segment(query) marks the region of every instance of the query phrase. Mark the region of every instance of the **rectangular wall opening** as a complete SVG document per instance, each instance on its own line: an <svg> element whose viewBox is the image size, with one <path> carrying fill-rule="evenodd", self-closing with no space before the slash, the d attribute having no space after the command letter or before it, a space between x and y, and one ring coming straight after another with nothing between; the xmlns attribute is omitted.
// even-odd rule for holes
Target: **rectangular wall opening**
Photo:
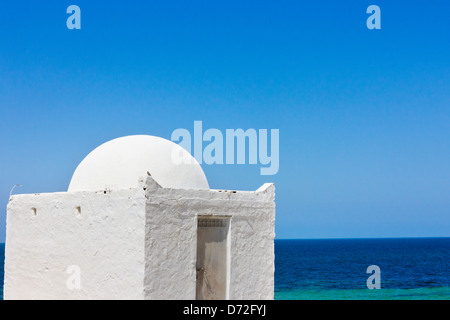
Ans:
<svg viewBox="0 0 450 320"><path fill-rule="evenodd" d="M230 217L212 217L198 216L197 239L197 259L196 266L197 270L196 295L196 300L223 300L227 299L228 294L228 271L229 238Z"/></svg>

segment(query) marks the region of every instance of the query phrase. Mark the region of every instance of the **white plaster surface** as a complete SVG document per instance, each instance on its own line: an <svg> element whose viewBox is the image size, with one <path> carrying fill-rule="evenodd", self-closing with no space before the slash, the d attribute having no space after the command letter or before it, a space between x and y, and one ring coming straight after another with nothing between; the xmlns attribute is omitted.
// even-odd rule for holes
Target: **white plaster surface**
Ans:
<svg viewBox="0 0 450 320"><path fill-rule="evenodd" d="M69 192L80 191L95 191L109 189L125 189L137 187L137 180L149 172L156 181L162 186L168 188L199 189L210 189L206 177L200 165L185 149L173 142L159 137L146 135L133 135L119 138L106 142L91 152L76 168L68 189ZM187 159L185 163L177 159Z"/></svg>
<svg viewBox="0 0 450 320"><path fill-rule="evenodd" d="M266 184L256 191L229 191L162 188L152 177L147 177L145 182L138 183L138 187L130 190L113 190L107 193L90 191L33 195L15 195L8 204L4 299L195 299L196 287L196 253L197 217L206 215L230 217L230 232L228 289L227 298L232 299L273 299L274 289L274 227L275 219L274 184ZM66 271L70 265L78 265L81 270L81 290L69 290L65 284L69 276Z"/></svg>
<svg viewBox="0 0 450 320"><path fill-rule="evenodd" d="M196 250L197 216L230 216L230 234L229 288L228 299L273 299L274 291L274 231L275 221L274 184L265 184L257 191L181 190L157 188L147 188L146 221L146 249L145 298L150 299L195 299L196 287Z"/></svg>
<svg viewBox="0 0 450 320"><path fill-rule="evenodd" d="M102 192L89 192L19 195L14 195L8 205L7 222L7 233L5 253L5 272L4 299L142 299L144 268L144 223L145 201L143 189L113 191L106 194ZM70 274L66 273L68 266L79 266L81 273L81 289L69 290L67 284Z"/></svg>

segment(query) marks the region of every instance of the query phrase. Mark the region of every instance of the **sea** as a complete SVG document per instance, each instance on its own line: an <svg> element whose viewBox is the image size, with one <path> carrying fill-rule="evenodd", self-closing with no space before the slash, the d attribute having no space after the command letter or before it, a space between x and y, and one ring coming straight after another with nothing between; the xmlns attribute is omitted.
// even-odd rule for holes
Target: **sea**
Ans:
<svg viewBox="0 0 450 320"><path fill-rule="evenodd" d="M396 238L394 239L332 239L310 240L275 240L275 300L450 300L450 238ZM4 244L0 244L0 299L3 299L3 286ZM377 266L379 289L368 289L375 284L374 275L369 266Z"/></svg>
<svg viewBox="0 0 450 320"><path fill-rule="evenodd" d="M344 239L310 240L276 240L275 245L275 299L282 300L421 300L433 300L450 299L450 238L397 238L395 239ZM379 270L379 281L380 289L369 289L367 283L370 279L369 287L373 287L372 272L367 273L369 266L377 266Z"/></svg>

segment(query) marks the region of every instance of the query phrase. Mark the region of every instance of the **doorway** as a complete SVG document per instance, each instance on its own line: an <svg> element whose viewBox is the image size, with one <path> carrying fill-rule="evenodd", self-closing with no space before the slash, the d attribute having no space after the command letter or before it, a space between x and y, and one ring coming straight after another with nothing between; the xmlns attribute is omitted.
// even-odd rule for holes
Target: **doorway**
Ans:
<svg viewBox="0 0 450 320"><path fill-rule="evenodd" d="M196 300L223 300L227 299L228 285L228 260L229 242L228 238L230 223L230 217L212 217L198 216L197 239L197 259L196 266L197 270L196 289Z"/></svg>

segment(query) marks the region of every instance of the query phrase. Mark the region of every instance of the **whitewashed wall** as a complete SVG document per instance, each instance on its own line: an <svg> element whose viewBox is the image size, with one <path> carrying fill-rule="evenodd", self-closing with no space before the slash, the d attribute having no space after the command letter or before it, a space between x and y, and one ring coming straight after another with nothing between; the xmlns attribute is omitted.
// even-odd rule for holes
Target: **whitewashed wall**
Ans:
<svg viewBox="0 0 450 320"><path fill-rule="evenodd" d="M273 299L274 289L274 238L275 208L273 184L266 184L257 191L186 190L162 188L149 176L146 183L141 182L140 188L105 192L79 192L13 196L8 204L4 299L195 299L196 283L196 253L197 215L219 215L230 216L229 299ZM79 265L81 273L81 289L69 290L66 284L70 275L66 273L68 266Z"/></svg>
<svg viewBox="0 0 450 320"><path fill-rule="evenodd" d="M196 250L197 216L202 215L231 216L230 224L229 299L273 299L274 291L274 235L275 219L274 184L266 184L255 192L244 191L188 190L158 188L156 184L151 184L147 190L146 223L146 252L145 299L195 299L196 275Z"/></svg>
<svg viewBox="0 0 450 320"><path fill-rule="evenodd" d="M13 196L8 206L7 222L4 299L143 299L144 257L144 190L140 189L113 191L111 193L93 192L62 193ZM69 290L66 284L70 274L65 273L70 265L80 266L81 289ZM32 208L37 209L35 215Z"/></svg>

